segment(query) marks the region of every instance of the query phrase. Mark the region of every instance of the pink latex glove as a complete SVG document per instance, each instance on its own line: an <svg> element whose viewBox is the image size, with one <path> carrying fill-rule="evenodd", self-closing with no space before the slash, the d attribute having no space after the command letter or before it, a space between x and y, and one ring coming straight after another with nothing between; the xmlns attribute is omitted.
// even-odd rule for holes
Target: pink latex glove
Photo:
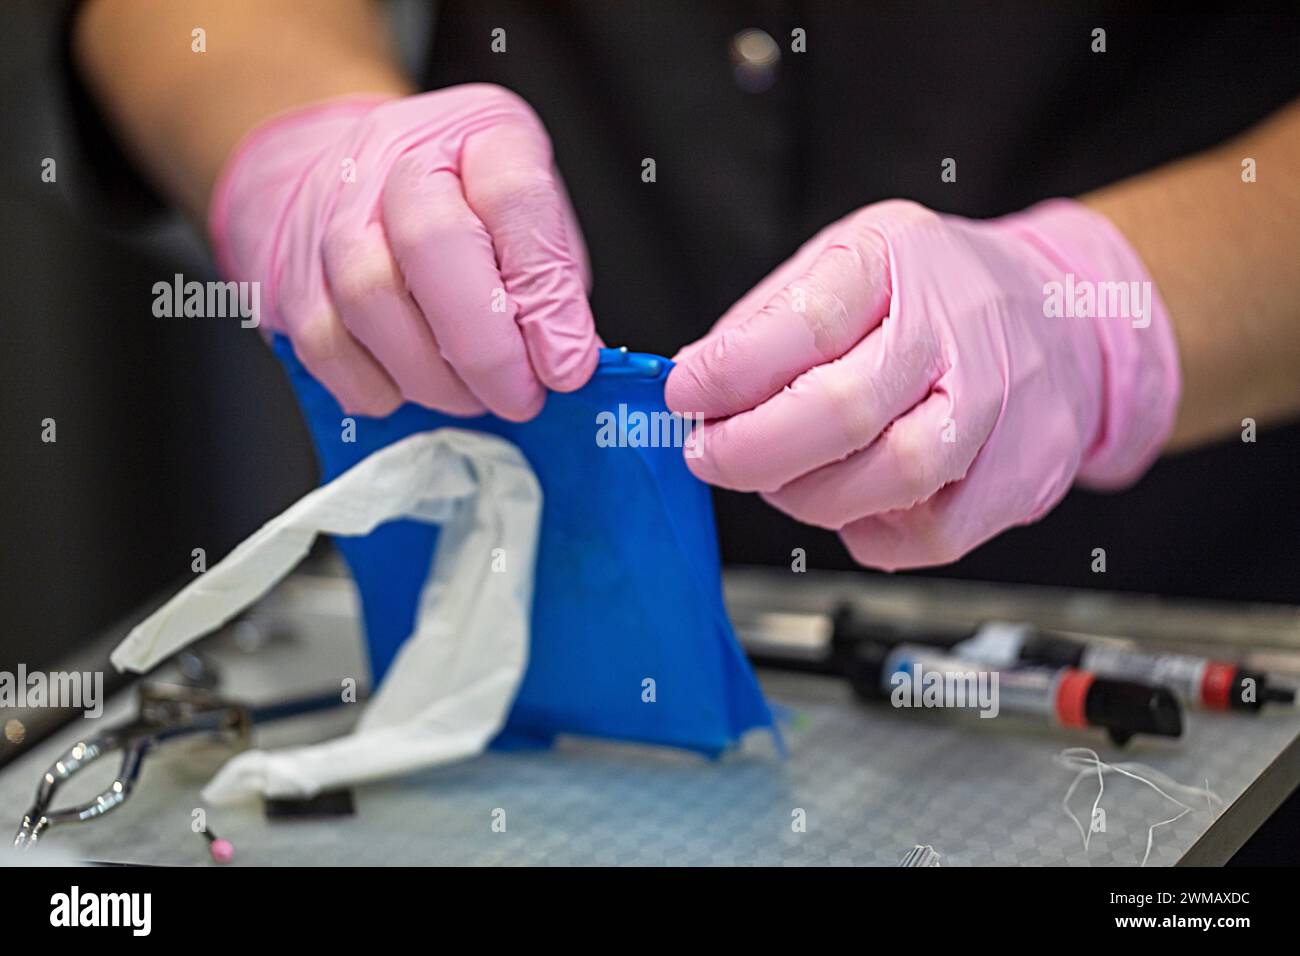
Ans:
<svg viewBox="0 0 1300 956"><path fill-rule="evenodd" d="M1006 528L1035 521L1055 506L1075 481L1098 488L1119 488L1136 480L1157 456L1172 426L1181 384L1176 347L1166 311L1135 251L1108 220L1070 200L1054 200L998 220L976 221L941 215L911 202L891 201L867 207L826 228L728 312L704 338L683 350L666 384L669 408L705 417L689 466L698 477L723 487L762 492L765 500L804 522L838 531L858 562L887 570L949 563ZM1067 299L1096 283L1143 282L1125 317L1049 317L1057 282Z"/></svg>
<svg viewBox="0 0 1300 956"><path fill-rule="evenodd" d="M272 119L248 136L229 161L214 192L209 227L219 266L228 278L261 282L262 324L289 337L299 358L349 412L378 416L393 411L404 399L453 414L472 415L488 409L505 418L525 421L541 409L547 389L574 390L589 380L598 360L598 343L586 294L589 282L586 252L566 194L553 168L550 143L539 119L521 98L497 86L467 85L405 98L361 98L326 102Z"/></svg>

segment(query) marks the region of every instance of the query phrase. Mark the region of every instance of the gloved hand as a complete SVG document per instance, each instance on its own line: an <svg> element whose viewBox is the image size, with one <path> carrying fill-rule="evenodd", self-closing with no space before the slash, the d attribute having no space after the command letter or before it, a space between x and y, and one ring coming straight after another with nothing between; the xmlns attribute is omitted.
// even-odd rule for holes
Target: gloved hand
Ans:
<svg viewBox="0 0 1300 956"><path fill-rule="evenodd" d="M667 383L667 403L672 410L705 417L689 466L701 479L729 489L760 491L768 502L804 522L837 530L858 562L888 570L949 563L1004 529L1041 519L1076 481L1097 488L1119 488L1137 479L1154 460L1172 427L1181 382L1175 343L1166 311L1136 253L1109 220L1072 201L1054 200L1001 219L980 222L939 214L907 201L889 201L864 208L827 228L730 310L704 338L682 350Z"/></svg>
<svg viewBox="0 0 1300 956"><path fill-rule="evenodd" d="M596 368L598 344L586 295L589 279L585 248L566 194L553 168L550 143L538 117L518 96L493 85L467 85L405 98L361 98L326 102L270 120L247 137L227 164L214 191L209 227L219 266L227 278L261 282L262 323L289 337L300 360L350 412L378 416L393 411L404 399L461 416L487 410L507 419L528 420L541 409L546 388L567 391L583 386Z"/></svg>

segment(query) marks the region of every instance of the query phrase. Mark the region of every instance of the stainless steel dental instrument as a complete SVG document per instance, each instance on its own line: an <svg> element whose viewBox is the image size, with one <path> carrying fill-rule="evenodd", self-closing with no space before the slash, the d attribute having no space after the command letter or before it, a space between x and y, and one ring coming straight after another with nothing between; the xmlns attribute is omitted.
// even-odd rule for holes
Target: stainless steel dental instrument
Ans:
<svg viewBox="0 0 1300 956"><path fill-rule="evenodd" d="M198 680L182 667L182 683L146 681L140 685L138 714L125 724L79 740L60 755L42 775L32 806L25 813L14 839L14 847L31 848L52 826L92 820L119 807L130 797L139 777L145 756L157 745L182 736L213 736L241 749L250 743L253 725L322 710L341 704L338 691L261 707L252 707L228 700L212 689L216 681L205 676ZM85 803L59 808L51 806L61 786L100 758L120 750L122 756L117 775L107 788Z"/></svg>
<svg viewBox="0 0 1300 956"><path fill-rule="evenodd" d="M212 690L176 684L146 683L141 685L138 716L125 724L76 742L51 764L42 777L33 803L25 814L14 840L14 847L31 847L52 826L94 819L120 806L130 795L138 779L145 756L156 744L183 735L208 734L231 737L242 745L251 738L252 717L248 709L224 700ZM51 806L61 786L98 759L119 750L123 758L113 783L86 803L56 809Z"/></svg>

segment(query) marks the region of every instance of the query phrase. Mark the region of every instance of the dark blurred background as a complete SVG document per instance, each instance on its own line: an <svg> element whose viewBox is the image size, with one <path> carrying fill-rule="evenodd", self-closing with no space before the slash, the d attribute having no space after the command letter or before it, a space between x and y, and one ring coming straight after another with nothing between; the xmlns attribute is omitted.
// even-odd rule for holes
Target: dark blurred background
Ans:
<svg viewBox="0 0 1300 956"><path fill-rule="evenodd" d="M315 471L311 450L283 375L255 330L224 320L154 318L152 285L179 272L196 279L209 278L209 258L191 229L173 218L131 234L109 232L105 220L84 212L77 187L89 175L84 158L68 146L58 64L59 5L36 0L8 0L0 17L0 112L5 146L0 155L0 431L0 604L7 620L0 641L0 669L12 670L16 662L48 661L125 615L161 588L189 573L193 548L205 548L210 563L313 485ZM50 157L57 162L57 182L41 182L42 161ZM43 444L41 421L55 419L58 442Z"/></svg>

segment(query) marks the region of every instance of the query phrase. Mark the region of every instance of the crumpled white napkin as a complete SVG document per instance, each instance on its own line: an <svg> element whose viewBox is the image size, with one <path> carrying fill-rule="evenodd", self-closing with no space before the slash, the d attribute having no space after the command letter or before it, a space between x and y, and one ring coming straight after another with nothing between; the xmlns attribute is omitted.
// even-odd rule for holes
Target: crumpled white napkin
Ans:
<svg viewBox="0 0 1300 956"><path fill-rule="evenodd" d="M114 650L110 659L117 668L141 672L225 622L264 594L305 556L317 534L364 535L390 519L409 518L442 525L431 573L421 596L414 632L402 646L382 684L351 734L317 745L274 751L247 750L227 762L202 792L211 803L231 802L258 792L271 797L307 797L330 788L403 773L478 754L504 725L526 665L535 557L542 495L533 471L514 444L490 435L445 428L412 435L371 455L333 481L313 491L263 527L138 626Z"/></svg>

